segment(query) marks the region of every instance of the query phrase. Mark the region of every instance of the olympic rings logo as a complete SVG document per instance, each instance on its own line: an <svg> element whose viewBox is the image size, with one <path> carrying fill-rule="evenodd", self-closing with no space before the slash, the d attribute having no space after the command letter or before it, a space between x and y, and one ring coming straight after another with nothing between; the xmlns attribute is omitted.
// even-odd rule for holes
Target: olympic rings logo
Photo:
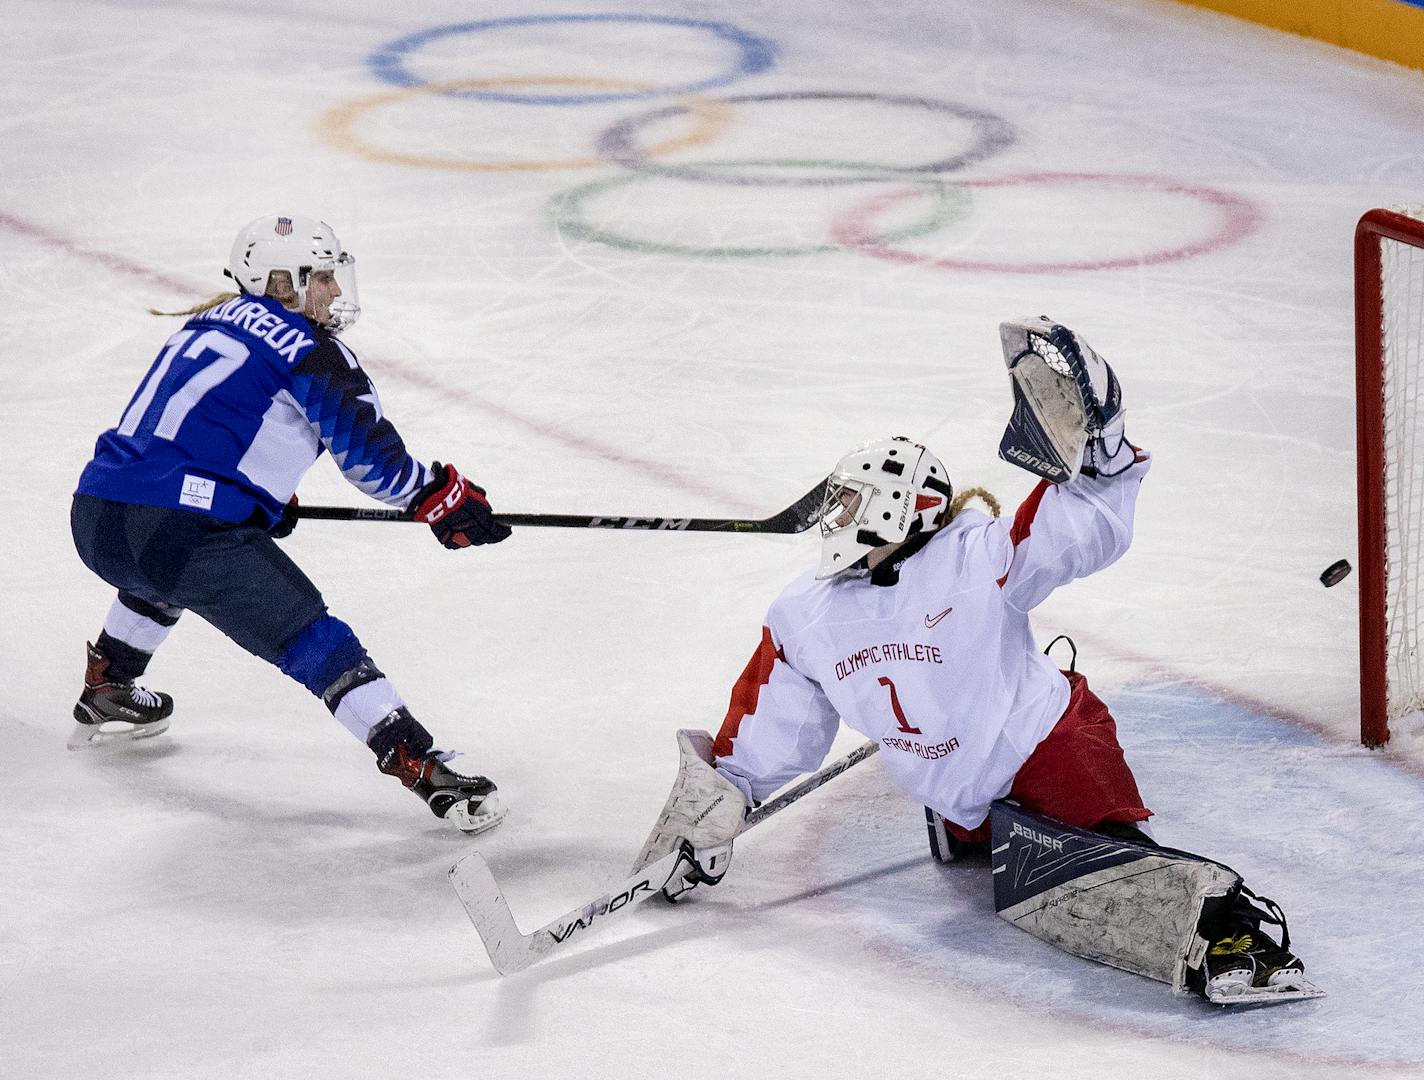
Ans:
<svg viewBox="0 0 1424 1080"><path fill-rule="evenodd" d="M1247 237L1259 225L1259 210L1246 199L1217 189L1158 176L1048 172L981 178L961 174L1014 146L1019 136L1008 119L960 103L915 95L819 90L712 96L705 92L773 68L779 50L775 42L727 23L660 15L586 14L495 18L422 30L382 46L368 59L372 72L395 88L332 108L318 120L319 137L336 147L383 164L468 173L550 172L620 166L621 174L580 184L549 199L548 212L560 235L625 251L718 259L818 255L849 251L904 265L951 271L1057 274L1163 264L1222 249ZM571 75L428 79L411 71L421 52L479 34L546 32L557 24L671 29L709 36L718 48L735 52L731 63L721 73L677 84ZM441 102L577 107L671 96L676 101L616 121L595 136L589 154L551 157L461 156L382 146L379 135L396 129L409 144L411 125L378 122L391 111L412 107L427 111ZM735 121L753 109L788 104L804 109L814 105L902 110L949 128L960 142L912 164L874 164L840 153L825 157L789 156L778 138L770 151L721 160L688 161L684 154L726 139ZM685 219L657 236L643 235L659 213L640 214L629 185L658 181L711 187L794 191L876 185L880 190L809 225L826 239L778 243L756 234L754 243L688 242ZM1029 209L1082 191L1080 205L1059 208L1036 232L1022 227L1005 247L1033 252L1021 261L980 257L973 249L986 230L955 238L953 227L971 217L976 201L1031 187L1044 192ZM1115 239L1112 220L1093 220L1120 216L1125 194L1159 202L1158 231L1169 237L1161 246L1128 254L1078 250L1094 238ZM1051 234L1067 226L1073 257L1054 251ZM631 205L633 220L619 229L607 220ZM1026 216L1021 198L1005 210L1012 221ZM656 211L654 192L641 204ZM688 199L668 199L681 211Z"/></svg>

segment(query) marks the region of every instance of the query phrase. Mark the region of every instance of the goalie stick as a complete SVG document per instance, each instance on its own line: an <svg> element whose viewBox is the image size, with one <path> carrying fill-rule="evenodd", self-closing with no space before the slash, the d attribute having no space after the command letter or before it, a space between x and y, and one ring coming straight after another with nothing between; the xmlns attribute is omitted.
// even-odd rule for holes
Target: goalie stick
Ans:
<svg viewBox="0 0 1424 1080"><path fill-rule="evenodd" d="M519 930L500 886L481 853L473 852L456 863L449 872L451 883L484 945L496 970L505 976L520 971L574 939L579 932L631 908L657 894L676 874L686 872L692 859L688 844L681 846L621 882L614 890L578 907L527 935ZM742 834L877 752L879 745L869 741L747 814L742 829Z"/></svg>
<svg viewBox="0 0 1424 1080"><path fill-rule="evenodd" d="M826 481L822 480L788 507L768 517L760 519L678 517L650 517L525 513L501 513L494 515L498 521L511 526L638 530L648 531L733 532L789 534L804 532L819 520ZM299 504L293 509L298 519L413 522L404 511L386 508L323 506L304 506Z"/></svg>

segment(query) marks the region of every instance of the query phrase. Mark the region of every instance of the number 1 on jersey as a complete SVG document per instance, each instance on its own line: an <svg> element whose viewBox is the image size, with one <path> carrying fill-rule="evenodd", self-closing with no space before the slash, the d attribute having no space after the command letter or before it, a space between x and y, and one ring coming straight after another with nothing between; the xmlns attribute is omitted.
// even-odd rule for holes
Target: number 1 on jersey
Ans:
<svg viewBox="0 0 1424 1080"><path fill-rule="evenodd" d="M896 687L890 678L881 675L878 680L879 684L888 688L891 706L900 730L908 734L922 734L920 729L910 725L900 704Z"/></svg>

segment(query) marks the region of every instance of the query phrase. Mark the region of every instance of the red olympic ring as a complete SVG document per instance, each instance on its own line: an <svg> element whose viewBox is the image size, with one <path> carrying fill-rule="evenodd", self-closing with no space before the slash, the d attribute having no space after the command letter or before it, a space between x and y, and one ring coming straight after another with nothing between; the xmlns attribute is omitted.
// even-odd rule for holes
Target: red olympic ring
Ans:
<svg viewBox="0 0 1424 1080"><path fill-rule="evenodd" d="M991 188L1038 184L1112 184L1183 195L1206 204L1216 211L1217 220L1210 234L1198 241L1163 250L1113 258L1045 263L1010 263L971 258L934 257L887 245L873 230L873 221L892 207L919 195L918 189L901 190L876 196L847 210L832 224L832 236L838 243L887 261L945 269L1026 274L1133 268L1178 261L1215 251L1239 242L1257 230L1262 214L1253 202L1221 190L1158 176L1084 173L1038 173L977 180L958 179L955 183L967 187Z"/></svg>

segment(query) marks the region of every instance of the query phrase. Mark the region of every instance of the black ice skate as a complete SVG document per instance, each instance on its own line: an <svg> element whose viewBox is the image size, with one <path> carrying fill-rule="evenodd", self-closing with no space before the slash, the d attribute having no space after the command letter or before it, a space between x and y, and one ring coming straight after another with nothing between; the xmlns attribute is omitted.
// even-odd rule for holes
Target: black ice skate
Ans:
<svg viewBox="0 0 1424 1080"><path fill-rule="evenodd" d="M111 680L107 674L111 661L92 644L88 644L85 687L73 710L76 725L67 743L70 750L84 749L149 738L168 730L174 702L169 695L150 691L129 681Z"/></svg>
<svg viewBox="0 0 1424 1080"><path fill-rule="evenodd" d="M491 829L502 820L506 812L498 798L496 785L486 777L461 775L445 765L444 755L428 746L429 737L405 709L399 709L373 731L373 741L388 742L378 749L377 765L381 772L397 777L404 785L424 800L436 816L448 821L464 832L475 834ZM414 744L406 738L382 739L382 734L393 734L408 726L422 735ZM419 748L422 742L428 744L426 749Z"/></svg>
<svg viewBox="0 0 1424 1080"><path fill-rule="evenodd" d="M1284 914L1274 902L1266 898L1252 896L1255 905L1239 894L1233 905L1209 937L1210 946L1202 966L1200 991L1207 1000L1217 1004L1261 1004L1323 996L1323 991L1304 978L1304 962L1289 949L1290 940ZM1279 944L1262 930L1262 923L1280 926L1281 940Z"/></svg>

